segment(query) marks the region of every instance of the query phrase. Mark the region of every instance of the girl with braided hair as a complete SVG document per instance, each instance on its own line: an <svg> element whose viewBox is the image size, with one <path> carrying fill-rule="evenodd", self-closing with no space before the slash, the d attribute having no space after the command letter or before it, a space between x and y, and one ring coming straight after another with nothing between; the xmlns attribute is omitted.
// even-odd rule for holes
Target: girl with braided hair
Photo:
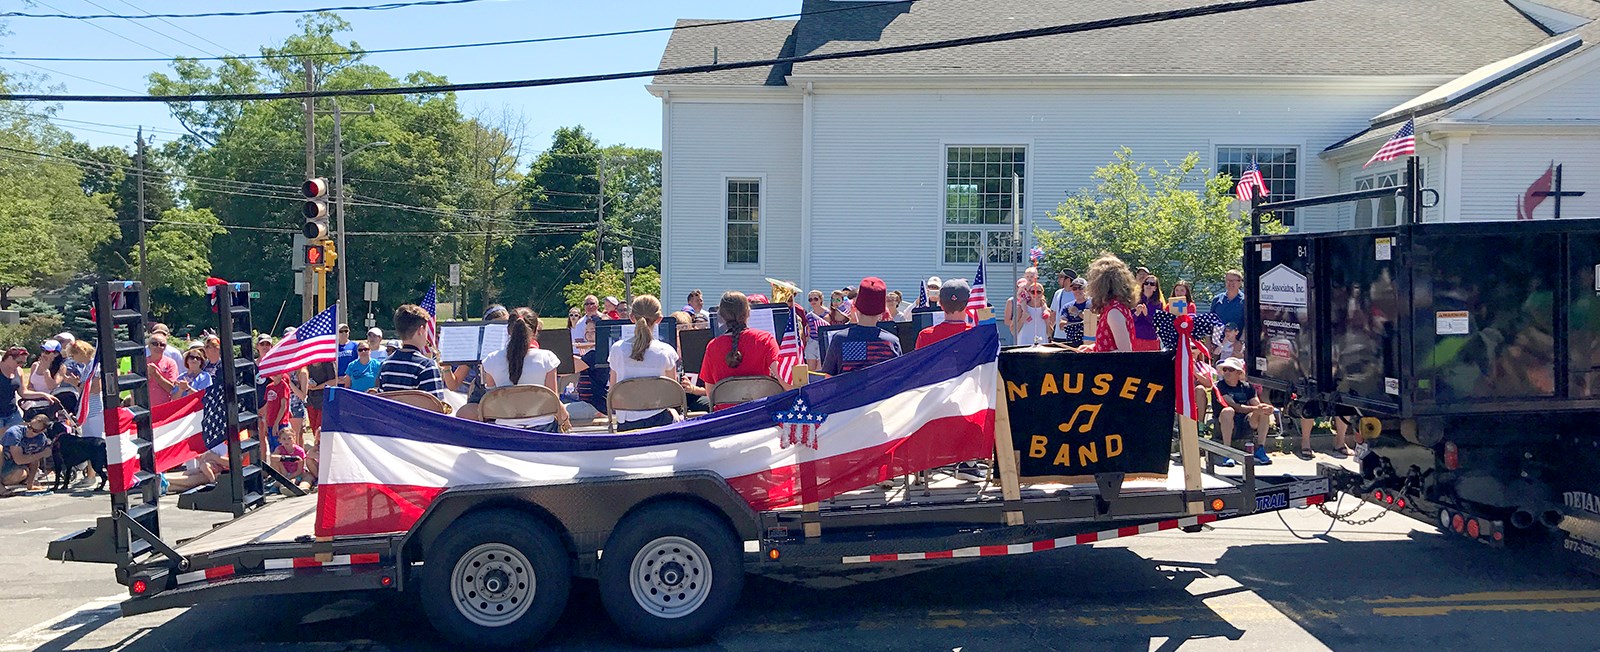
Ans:
<svg viewBox="0 0 1600 652"><path fill-rule="evenodd" d="M723 294L717 309L720 321L726 325L726 332L714 338L708 345L699 376L706 390L690 390L696 393L707 391L719 381L729 378L747 376L771 376L783 382L778 376L778 343L772 333L747 327L751 312L750 303L745 295L735 290ZM725 404L712 406L714 410L731 406Z"/></svg>

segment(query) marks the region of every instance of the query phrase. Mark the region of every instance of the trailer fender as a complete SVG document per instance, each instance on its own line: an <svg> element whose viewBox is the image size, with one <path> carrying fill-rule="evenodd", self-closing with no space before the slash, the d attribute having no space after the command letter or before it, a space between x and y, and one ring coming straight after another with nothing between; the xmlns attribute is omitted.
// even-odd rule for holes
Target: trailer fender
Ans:
<svg viewBox="0 0 1600 652"><path fill-rule="evenodd" d="M400 543L403 565L424 559L429 548L453 522L470 513L489 508L519 509L541 519L558 532L578 562L578 575L589 577L595 552L601 550L617 523L636 508L666 500L679 500L702 505L724 518L745 542L759 537L758 515L719 475L705 470L670 474L621 476L542 483L510 483L453 487L438 496Z"/></svg>

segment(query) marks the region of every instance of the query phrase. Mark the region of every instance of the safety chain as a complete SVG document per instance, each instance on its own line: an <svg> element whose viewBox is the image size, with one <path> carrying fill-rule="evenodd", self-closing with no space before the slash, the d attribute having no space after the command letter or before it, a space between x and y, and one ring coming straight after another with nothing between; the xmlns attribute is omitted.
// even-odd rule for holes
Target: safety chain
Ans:
<svg viewBox="0 0 1600 652"><path fill-rule="evenodd" d="M1356 506L1344 514L1339 514L1330 510L1323 504L1316 504L1317 509L1333 520L1353 526L1360 526L1373 523L1395 510L1387 505L1381 505L1382 510L1375 515L1366 519L1354 520L1349 518L1362 508L1366 501L1358 499Z"/></svg>

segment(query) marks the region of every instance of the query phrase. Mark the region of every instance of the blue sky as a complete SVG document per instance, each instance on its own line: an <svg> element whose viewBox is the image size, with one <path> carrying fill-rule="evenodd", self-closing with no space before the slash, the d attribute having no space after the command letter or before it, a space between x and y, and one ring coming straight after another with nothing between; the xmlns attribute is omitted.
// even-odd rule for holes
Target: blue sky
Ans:
<svg viewBox="0 0 1600 652"><path fill-rule="evenodd" d="M354 29L345 36L368 49L516 39L669 26L678 18L740 18L799 12L800 0L497 0L466 5L341 13ZM270 16L127 21L12 18L7 25L10 34L0 38L0 50L9 56L151 57L167 55L256 54L260 46L276 42L295 31L295 15ZM400 76L419 69L446 75L453 83L654 69L669 35L662 33L552 43L432 52L369 55L367 61ZM645 91L642 79L557 87L464 93L459 96L465 112L483 107L497 114L504 105L527 116L530 153L544 149L556 127L581 124L605 144L660 147L660 102ZM63 103L58 124L94 144L129 145L137 124L151 128L156 139L172 139L181 129L162 104ZM324 0L197 2L190 0L35 0L6 3L6 9L45 13L92 14L188 13L209 10L240 11L380 3L376 0ZM52 72L5 60L0 66L13 73L42 73L71 93L118 94L144 93L147 74L171 67L159 62L124 63L37 62ZM102 123L113 126L79 124L68 120Z"/></svg>

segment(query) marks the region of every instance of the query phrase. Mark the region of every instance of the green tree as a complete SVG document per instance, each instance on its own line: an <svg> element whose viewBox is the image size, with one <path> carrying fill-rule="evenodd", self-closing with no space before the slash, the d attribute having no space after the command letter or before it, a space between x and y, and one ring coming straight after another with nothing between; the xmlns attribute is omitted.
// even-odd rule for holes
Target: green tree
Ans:
<svg viewBox="0 0 1600 652"><path fill-rule="evenodd" d="M1227 175L1198 170L1199 154L1190 152L1181 162L1157 168L1135 161L1131 149L1119 148L1113 161L1095 171L1096 188L1076 191L1049 216L1059 224L1059 230L1036 229L1035 233L1049 268L1072 267L1080 270L1105 251L1116 255L1131 265L1147 266L1168 287L1180 278L1206 286L1219 284L1225 271L1241 265L1244 239L1251 227L1232 210L1232 179ZM1263 233L1281 233L1286 229L1270 218L1263 221Z"/></svg>
<svg viewBox="0 0 1600 652"><path fill-rule="evenodd" d="M567 286L579 281L584 270L594 270L598 261L595 252L602 160L605 166L605 230L602 244L606 261L620 261L620 248L625 245L635 246L635 264L640 267L660 264L660 151L619 146L602 148L582 126L559 128L553 136L551 147L536 157L519 190L520 204L526 215L496 258L507 263L497 266L505 301L526 302L543 312L564 311L566 306L557 304Z"/></svg>
<svg viewBox="0 0 1600 652"><path fill-rule="evenodd" d="M62 153L76 161L82 173L81 185L85 194L100 200L112 209L118 228L114 235L101 243L93 252L94 271L97 275L114 278L132 278L134 274L130 253L138 244L138 205L139 177L136 157L126 149L110 146L92 147L85 143L75 141L63 144ZM161 149L147 147L144 171L145 217L148 225L176 206L175 185L175 160Z"/></svg>
<svg viewBox="0 0 1600 652"><path fill-rule="evenodd" d="M591 294L598 297L613 296L626 300L624 275L618 267L607 264L599 273L592 269L581 271L579 280L564 287L563 294L567 306L581 306L584 297ZM660 297L660 274L654 266L637 267L631 286L633 296L648 294ZM671 305L664 305L662 310L669 311L675 308ZM566 315L564 306L558 314ZM556 316L558 312L542 313Z"/></svg>
<svg viewBox="0 0 1600 652"><path fill-rule="evenodd" d="M210 259L214 237L226 234L215 215L208 209L171 209L162 214L146 235L149 258L146 264L147 291L152 301L152 313L180 323L187 318L193 318L206 311L205 295L207 278L211 276L212 266ZM139 253L136 247L132 254L133 268L138 269Z"/></svg>

